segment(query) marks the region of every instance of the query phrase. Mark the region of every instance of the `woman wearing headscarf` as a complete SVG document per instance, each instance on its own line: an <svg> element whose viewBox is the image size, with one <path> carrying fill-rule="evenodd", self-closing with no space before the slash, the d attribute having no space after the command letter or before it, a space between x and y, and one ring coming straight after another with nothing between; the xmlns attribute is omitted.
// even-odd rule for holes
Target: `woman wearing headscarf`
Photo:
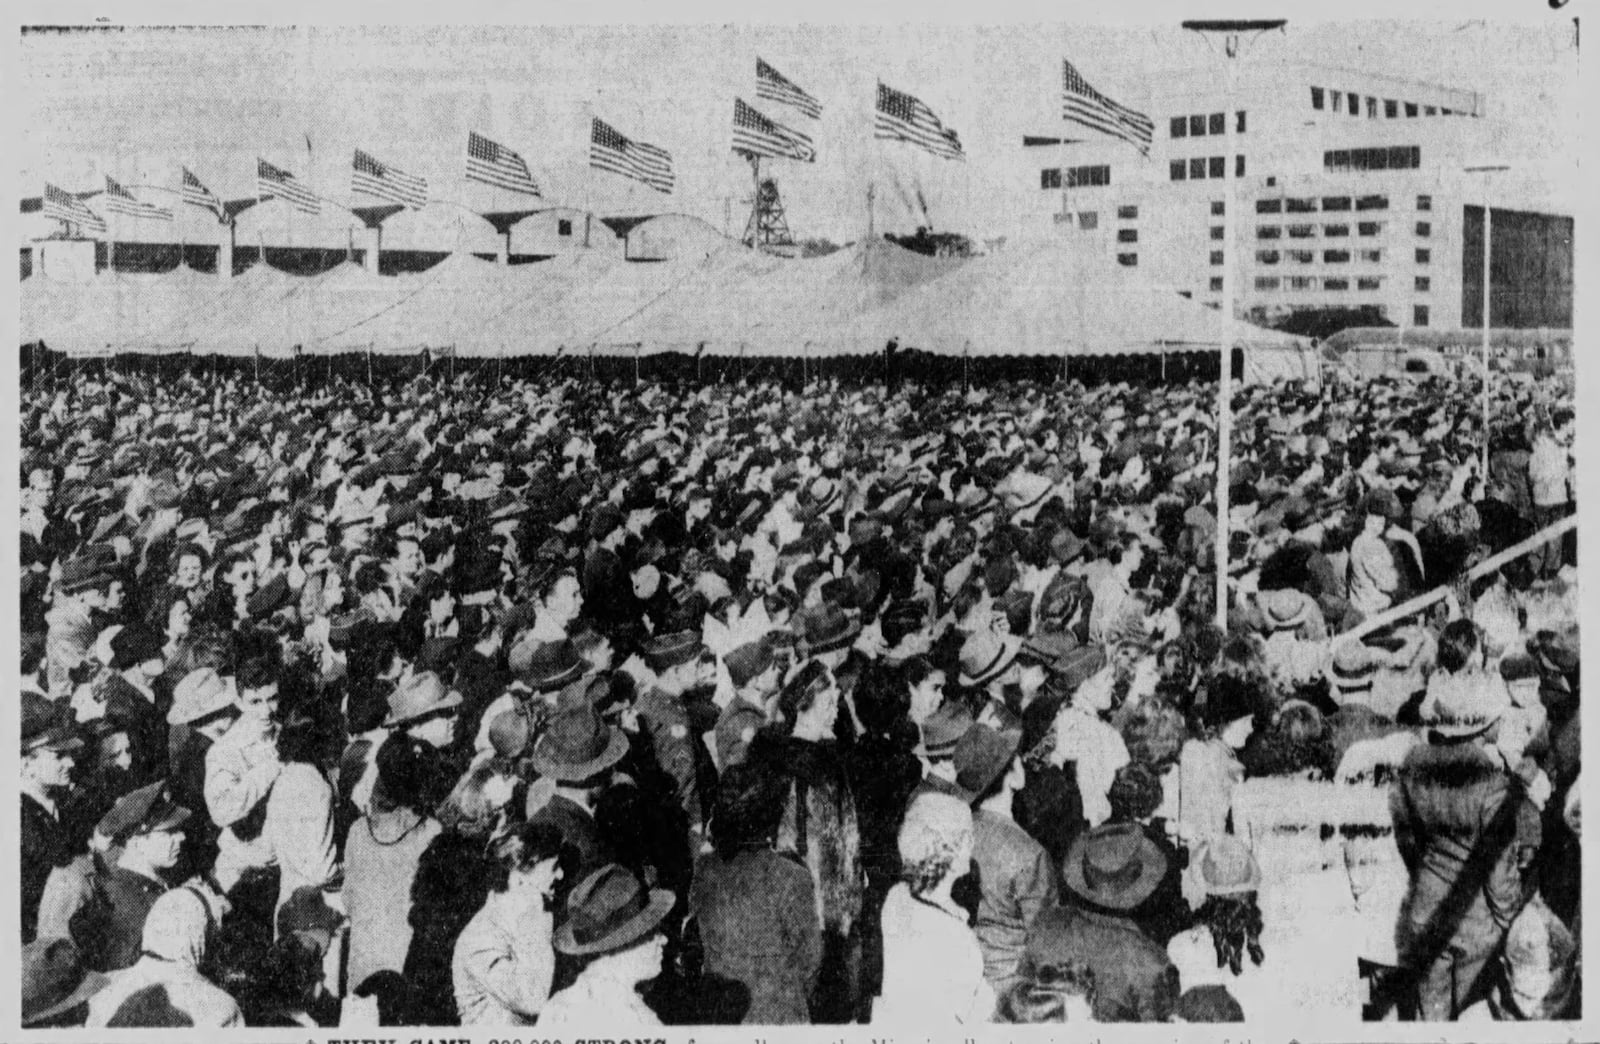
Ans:
<svg viewBox="0 0 1600 1044"><path fill-rule="evenodd" d="M549 997L556 960L552 948L553 916L548 906L560 875L561 836L555 828L544 824L524 824L495 839L490 845L489 896L455 942L452 970L456 1005L461 1025L532 1025Z"/></svg>
<svg viewBox="0 0 1600 1044"><path fill-rule="evenodd" d="M995 1010L995 995L984 975L983 954L963 908L950 895L955 882L969 871L973 853L972 810L957 797L928 793L914 799L897 838L902 864L902 881L889 892L882 913L884 960L883 989L873 1008L873 1024L926 1026L977 1025L991 1020Z"/></svg>
<svg viewBox="0 0 1600 1044"><path fill-rule="evenodd" d="M93 1028L142 1027L198 1027L227 1028L245 1025L235 999L200 974L199 966L204 957L211 916L207 902L187 887L165 892L151 907L143 929L141 958L133 965L113 975L111 983L91 999L86 1026Z"/></svg>

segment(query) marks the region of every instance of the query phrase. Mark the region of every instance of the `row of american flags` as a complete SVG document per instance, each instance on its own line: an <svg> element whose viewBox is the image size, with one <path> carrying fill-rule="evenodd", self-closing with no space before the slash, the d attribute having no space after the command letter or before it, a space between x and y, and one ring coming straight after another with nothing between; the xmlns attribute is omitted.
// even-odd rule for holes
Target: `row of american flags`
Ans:
<svg viewBox="0 0 1600 1044"><path fill-rule="evenodd" d="M874 138L903 142L942 159L965 160L965 152L956 129L947 127L925 102L879 81L874 111ZM1063 120L1129 144L1147 156L1154 132L1150 117L1115 101L1093 88L1069 61L1063 61ZM663 147L624 135L608 122L592 116L588 164L670 195L676 183L671 152ZM815 162L817 154L813 136L775 119L738 97L734 99L732 150L748 156ZM507 146L473 130L467 138L465 178L510 192L541 198L542 190L522 155ZM428 201L428 181L358 148L352 158L351 192L420 210ZM257 157L257 199L279 198L300 212L319 214L321 198L289 170ZM758 56L756 66L756 99L785 107L808 119L821 119L821 103ZM43 213L104 234L105 220L85 205L82 197L46 184ZM173 212L136 199L126 188L107 175L104 211L130 217L172 221ZM222 222L228 219L224 202L184 166L180 195L183 202L209 210Z"/></svg>

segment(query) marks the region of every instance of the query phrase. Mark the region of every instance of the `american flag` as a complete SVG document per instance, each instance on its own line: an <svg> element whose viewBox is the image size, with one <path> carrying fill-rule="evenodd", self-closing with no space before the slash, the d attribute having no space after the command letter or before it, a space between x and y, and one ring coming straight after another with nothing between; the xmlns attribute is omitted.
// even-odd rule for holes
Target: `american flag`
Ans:
<svg viewBox="0 0 1600 1044"><path fill-rule="evenodd" d="M73 224L81 225L87 230L103 234L107 233L108 229L103 219L88 208L77 196L46 183L43 198L42 212L47 216Z"/></svg>
<svg viewBox="0 0 1600 1044"><path fill-rule="evenodd" d="M226 221L227 217L223 202L201 183L198 178L185 166L182 170L181 194L184 202L201 207L210 211L221 221Z"/></svg>
<svg viewBox="0 0 1600 1044"><path fill-rule="evenodd" d="M533 179L525 162L519 154L475 132L469 132L467 155L467 178L512 191L538 196L542 195L539 187Z"/></svg>
<svg viewBox="0 0 1600 1044"><path fill-rule="evenodd" d="M816 152L810 138L775 122L740 99L736 98L733 125L733 151L755 155L798 160L804 162L815 162Z"/></svg>
<svg viewBox="0 0 1600 1044"><path fill-rule="evenodd" d="M794 84L758 56L757 61L757 98L794 107L812 118L820 119L822 108L815 99Z"/></svg>
<svg viewBox="0 0 1600 1044"><path fill-rule="evenodd" d="M296 180L291 173L258 158L258 197L262 199L281 197L293 207L305 213L314 215L320 213L320 205L316 196Z"/></svg>
<svg viewBox="0 0 1600 1044"><path fill-rule="evenodd" d="M964 158L962 147L954 131L946 128L928 106L913 96L889 87L880 82L878 86L875 119L875 138L903 141L920 147L940 157L954 159Z"/></svg>
<svg viewBox="0 0 1600 1044"><path fill-rule="evenodd" d="M1063 114L1065 119L1126 141L1147 154L1152 140L1153 122L1145 115L1120 104L1101 94L1088 84L1069 61L1064 61L1064 77Z"/></svg>
<svg viewBox="0 0 1600 1044"><path fill-rule="evenodd" d="M406 174L398 169L383 163L364 151L357 149L353 155L352 192L368 194L420 210L427 202L427 183L425 179Z"/></svg>
<svg viewBox="0 0 1600 1044"><path fill-rule="evenodd" d="M107 212L116 213L136 218L145 218L166 221L173 221L173 213L170 209L157 207L151 204L137 200L121 185L110 177L106 175L106 199L104 208Z"/></svg>
<svg viewBox="0 0 1600 1044"><path fill-rule="evenodd" d="M592 166L640 181L661 192L670 194L673 188L674 178L671 154L655 145L631 140L600 119L594 117L592 124L590 161Z"/></svg>

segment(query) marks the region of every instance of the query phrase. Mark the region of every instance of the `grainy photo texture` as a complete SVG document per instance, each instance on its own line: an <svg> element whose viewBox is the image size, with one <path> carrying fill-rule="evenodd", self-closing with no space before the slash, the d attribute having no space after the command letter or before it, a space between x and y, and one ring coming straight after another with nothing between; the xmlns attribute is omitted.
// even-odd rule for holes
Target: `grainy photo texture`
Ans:
<svg viewBox="0 0 1600 1044"><path fill-rule="evenodd" d="M1144 25L31 26L20 31L20 583L20 830L15 843L21 1028L280 1028L288 1039L400 1038L410 1026L658 1039L676 1027L815 1025L946 1041L1002 1024L1230 1023L1310 1040L1371 1034L1370 1022L1568 1021L1581 1017L1579 630L1573 348L1577 23L1547 22L1178 21Z"/></svg>

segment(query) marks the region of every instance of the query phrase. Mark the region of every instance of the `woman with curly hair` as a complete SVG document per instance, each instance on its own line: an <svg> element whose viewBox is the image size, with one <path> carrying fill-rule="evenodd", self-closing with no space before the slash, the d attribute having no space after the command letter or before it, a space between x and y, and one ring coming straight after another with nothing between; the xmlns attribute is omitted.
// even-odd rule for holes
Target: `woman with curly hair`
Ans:
<svg viewBox="0 0 1600 1044"><path fill-rule="evenodd" d="M1280 707L1265 729L1254 733L1238 754L1248 777L1299 775L1308 773L1314 778L1331 778L1335 766L1331 738L1322 714L1311 704L1302 700L1290 700Z"/></svg>
<svg viewBox="0 0 1600 1044"><path fill-rule="evenodd" d="M973 852L973 826L970 808L956 797L929 793L913 800L897 838L902 862L902 880L889 893L882 912L884 963L882 992L873 1008L873 1024L934 1026L971 1025L990 1021L995 1011L995 996L984 976L983 955L965 912L952 898L952 887L969 870Z"/></svg>
<svg viewBox="0 0 1600 1044"><path fill-rule="evenodd" d="M1265 966L1266 955L1261 942L1264 921L1256 898L1262 876L1253 855L1241 840L1225 835L1202 847L1197 854L1199 869L1207 895L1198 912L1198 924L1168 941L1167 950L1185 990L1204 985L1223 985L1239 1002L1248 1021L1266 1016L1273 997L1284 989L1279 974Z"/></svg>

